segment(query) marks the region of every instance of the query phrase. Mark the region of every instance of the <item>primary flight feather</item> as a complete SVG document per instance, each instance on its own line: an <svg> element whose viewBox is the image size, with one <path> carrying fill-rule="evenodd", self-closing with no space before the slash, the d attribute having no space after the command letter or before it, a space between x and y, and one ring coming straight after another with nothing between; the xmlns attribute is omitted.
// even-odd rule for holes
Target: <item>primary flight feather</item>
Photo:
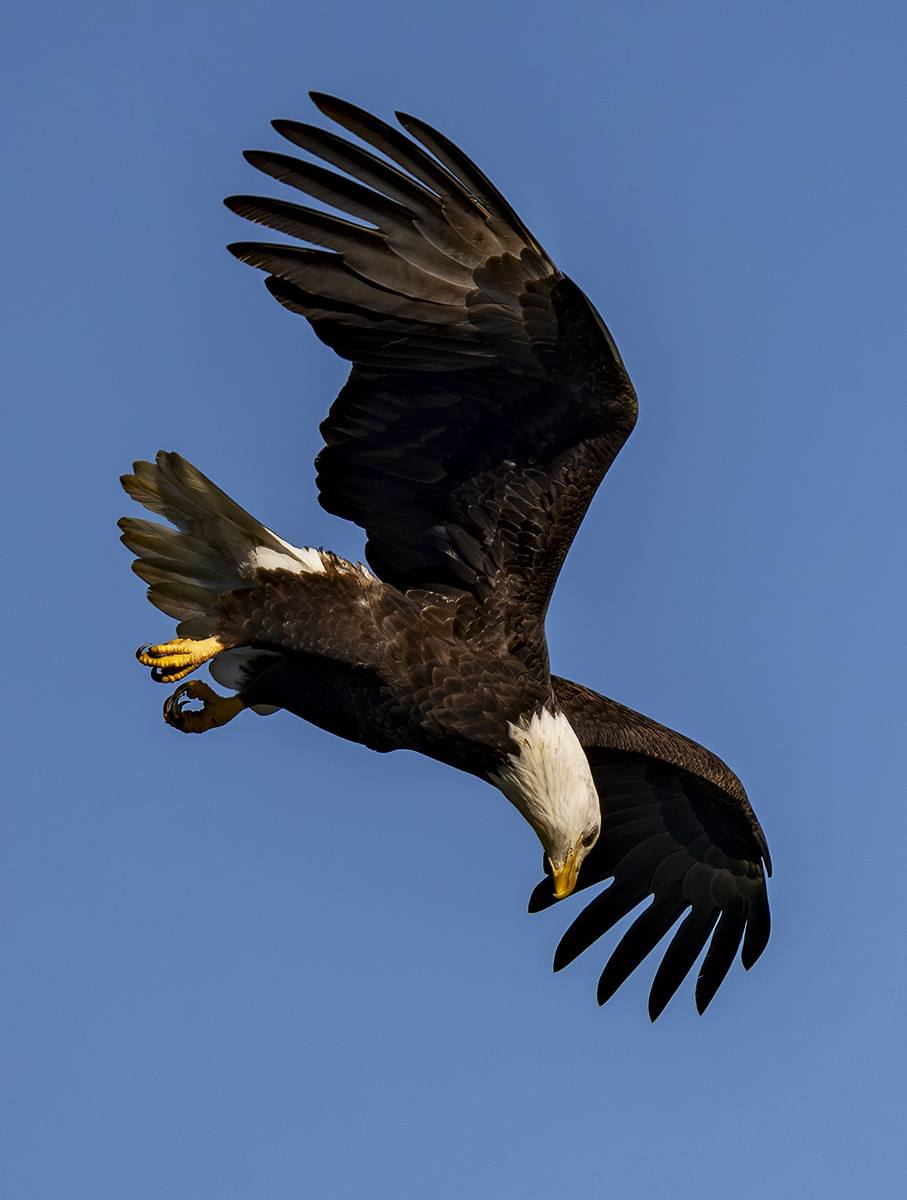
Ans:
<svg viewBox="0 0 907 1200"><path fill-rule="evenodd" d="M561 565L596 489L636 422L636 396L610 332L582 291L558 270L501 194L457 147L420 120L398 113L404 133L348 103L313 93L317 108L372 149L315 126L275 121L277 132L328 166L268 151L247 152L251 165L347 217L285 200L238 195L225 201L235 213L305 244L246 242L229 247L239 259L266 272L268 289L287 308L306 317L320 338L354 365L322 428L325 444L316 461L321 504L365 529L367 569L319 549L294 547L260 524L176 453L163 453L122 480L131 496L172 525L125 517L120 524L152 603L179 621L176 640L138 652L157 680L174 683L208 660L213 678L236 694L225 698L197 681L182 684L164 706L168 723L186 732L204 732L248 708L265 713L282 708L377 751L412 748L496 785L532 825L544 847L547 879L533 892L530 909L544 908L579 888L614 879L574 922L559 946L554 969L564 966L651 894L653 901L622 937L598 985L602 1004L683 915L655 978L648 1007L654 1020L709 942L695 997L703 1012L742 946L746 968L768 941L767 845L741 783L721 761L698 745L613 701L550 674L543 620Z"/></svg>

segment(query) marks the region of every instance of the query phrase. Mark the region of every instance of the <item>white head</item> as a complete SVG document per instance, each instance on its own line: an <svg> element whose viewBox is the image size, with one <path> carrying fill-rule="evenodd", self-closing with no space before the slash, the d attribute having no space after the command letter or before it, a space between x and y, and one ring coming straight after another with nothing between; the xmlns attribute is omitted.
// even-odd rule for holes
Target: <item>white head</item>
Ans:
<svg viewBox="0 0 907 1200"><path fill-rule="evenodd" d="M582 862L598 838L601 822L598 794L586 756L566 715L541 708L529 718L509 725L510 735L519 748L490 779L521 812L539 836L552 867L556 897L561 898L573 891Z"/></svg>

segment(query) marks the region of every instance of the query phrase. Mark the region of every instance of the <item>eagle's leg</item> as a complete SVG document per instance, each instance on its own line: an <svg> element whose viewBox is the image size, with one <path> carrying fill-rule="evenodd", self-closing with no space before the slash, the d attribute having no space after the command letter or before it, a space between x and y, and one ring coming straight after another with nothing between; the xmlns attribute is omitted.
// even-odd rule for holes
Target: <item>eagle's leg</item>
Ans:
<svg viewBox="0 0 907 1200"><path fill-rule="evenodd" d="M227 723L247 706L237 696L221 697L203 681L195 680L181 685L165 702L163 714L167 723L184 733L200 733ZM203 703L202 709L192 709L185 706L195 700Z"/></svg>
<svg viewBox="0 0 907 1200"><path fill-rule="evenodd" d="M142 646L135 654L139 662L152 668L152 678L157 682L171 683L180 680L224 649L224 645L217 636L199 640L178 637L169 643Z"/></svg>

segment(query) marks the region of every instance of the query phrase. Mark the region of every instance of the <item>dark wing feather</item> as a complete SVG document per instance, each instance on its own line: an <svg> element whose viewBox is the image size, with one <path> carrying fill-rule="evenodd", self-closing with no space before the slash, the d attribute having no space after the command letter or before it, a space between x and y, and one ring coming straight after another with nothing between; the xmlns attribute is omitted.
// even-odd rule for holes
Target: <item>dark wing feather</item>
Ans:
<svg viewBox="0 0 907 1200"><path fill-rule="evenodd" d="M326 444L316 463L323 507L367 529L367 558L380 577L401 587L426 586L466 589L531 623L543 614L570 542L600 481L636 421L635 395L610 334L588 300L552 263L500 193L452 143L420 121L400 114L406 134L352 105L320 95L312 97L320 110L384 156L316 127L287 121L274 122L281 134L334 169L259 150L246 155L256 168L347 215L339 216L285 201L239 196L226 201L235 212L317 248L243 243L230 247L238 258L269 273L268 288L283 305L307 317L320 338L355 365L322 428Z"/></svg>
<svg viewBox="0 0 907 1200"><path fill-rule="evenodd" d="M598 1002L605 1002L686 912L656 973L649 999L650 1017L656 1020L712 936L696 988L697 1009L703 1013L727 973L743 938L742 964L748 970L764 950L771 929L764 873L771 870L765 838L738 779L722 762L696 743L580 686L554 678L556 694L586 749L600 796L603 823L599 839L582 866L578 890L613 878L612 884L591 901L566 932L555 954L555 971L565 967L651 894L653 901L626 932L609 959L599 983ZM549 878L534 890L529 911L538 911L555 903Z"/></svg>
<svg viewBox="0 0 907 1200"><path fill-rule="evenodd" d="M703 949L718 919L718 910L712 905L694 905L686 916L669 945L655 975L649 997L649 1014L652 1021L656 1020L675 993L680 984L692 968Z"/></svg>

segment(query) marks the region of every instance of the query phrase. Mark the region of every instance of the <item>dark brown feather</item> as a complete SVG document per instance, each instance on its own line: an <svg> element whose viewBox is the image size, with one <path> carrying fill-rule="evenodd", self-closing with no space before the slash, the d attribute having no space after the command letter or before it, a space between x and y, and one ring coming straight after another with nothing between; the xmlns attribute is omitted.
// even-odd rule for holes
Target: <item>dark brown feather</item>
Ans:
<svg viewBox="0 0 907 1200"><path fill-rule="evenodd" d="M525 628L542 617L568 547L596 488L636 421L635 395L610 335L589 301L554 266L502 196L465 155L430 127L407 116L400 119L417 141L363 110L330 97L315 95L320 110L371 145L368 151L330 132L295 122L274 122L279 133L346 175L284 156L252 151L247 157L259 169L363 221L362 225L287 202L235 196L226 203L242 216L327 249L311 250L247 242L230 247L240 259L269 273L269 287L282 304L308 317L319 337L355 365L323 428L326 446L317 460L321 503L367 529L367 558L380 577L404 590L416 586L465 587L502 615L517 614Z"/></svg>

